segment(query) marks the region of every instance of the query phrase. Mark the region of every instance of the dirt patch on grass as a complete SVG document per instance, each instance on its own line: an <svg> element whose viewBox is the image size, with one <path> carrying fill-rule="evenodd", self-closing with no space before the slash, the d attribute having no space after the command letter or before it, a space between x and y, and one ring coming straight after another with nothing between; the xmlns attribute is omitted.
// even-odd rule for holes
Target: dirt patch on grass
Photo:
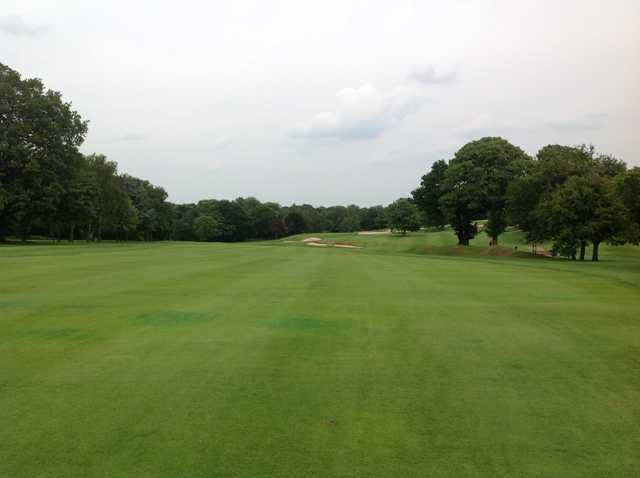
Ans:
<svg viewBox="0 0 640 478"><path fill-rule="evenodd" d="M553 253L551 251L547 251L544 247L543 245L538 245L534 248L535 247L531 246L531 252L535 255L547 257L553 257Z"/></svg>

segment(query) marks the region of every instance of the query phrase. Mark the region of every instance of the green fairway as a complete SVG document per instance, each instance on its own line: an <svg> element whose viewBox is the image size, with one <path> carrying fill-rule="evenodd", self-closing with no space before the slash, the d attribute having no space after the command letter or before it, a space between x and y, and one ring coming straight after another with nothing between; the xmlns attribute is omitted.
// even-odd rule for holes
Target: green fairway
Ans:
<svg viewBox="0 0 640 478"><path fill-rule="evenodd" d="M464 254L448 232L402 236L318 235L325 240L355 244L362 249L305 246L300 241L233 244L181 243L0 246L0 477L160 477L262 476L274 477L507 476L601 477L636 476L640 467L640 249L636 247L603 248L600 263L525 257L517 233L505 233L499 255L488 251L484 234Z"/></svg>

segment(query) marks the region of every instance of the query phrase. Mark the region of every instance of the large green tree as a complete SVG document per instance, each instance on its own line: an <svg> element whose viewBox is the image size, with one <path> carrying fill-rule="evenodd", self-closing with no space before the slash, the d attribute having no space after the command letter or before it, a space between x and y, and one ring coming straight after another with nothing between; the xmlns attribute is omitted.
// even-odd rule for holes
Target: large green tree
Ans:
<svg viewBox="0 0 640 478"><path fill-rule="evenodd" d="M445 192L443 186L446 176L446 172L448 167L447 162L443 160L438 160L432 166L430 172L422 176L420 186L412 192L414 202L421 212L423 216L423 221L426 226L442 228L447 224L446 212L443 210L440 199Z"/></svg>
<svg viewBox="0 0 640 478"><path fill-rule="evenodd" d="M523 150L500 137L486 137L481 139L467 143L455 153L454 157L450 162L450 167L466 164L470 167L464 169L466 180L473 184L468 187L475 190L477 196L474 200L488 219L485 230L490 237L493 245L497 245L499 236L507 229L507 190L509 183L516 178L524 176L526 172L530 167L531 159ZM461 170L449 170L452 175ZM469 176L468 172L474 173Z"/></svg>
<svg viewBox="0 0 640 478"><path fill-rule="evenodd" d="M575 259L584 260L587 246L591 244L593 261L599 260L599 247L603 242L622 243L628 217L627 212L619 198L615 193L613 181L608 177L593 173L587 175L570 177L541 203L540 212L544 212L550 237L554 239L554 249L562 255Z"/></svg>
<svg viewBox="0 0 640 478"><path fill-rule="evenodd" d="M457 236L459 245L467 246L477 233L475 221L485 213L484 202L483 198L485 193L482 183L476 179L483 174L481 168L468 161L454 163L449 166L443 186L444 193L439 200L441 208L445 213L448 221Z"/></svg>
<svg viewBox="0 0 640 478"><path fill-rule="evenodd" d="M78 159L78 148L83 142L87 129L87 124L68 102L63 101L61 93L46 89L40 79L23 79L19 73L0 63L0 240L11 231L25 238L29 232L33 221L39 218L45 220L55 215L65 189L72 175L73 163Z"/></svg>
<svg viewBox="0 0 640 478"><path fill-rule="evenodd" d="M400 231L404 236L409 231L417 231L420 227L420 218L418 209L413 202L406 198L400 198L387 206L386 211L387 222L391 230Z"/></svg>

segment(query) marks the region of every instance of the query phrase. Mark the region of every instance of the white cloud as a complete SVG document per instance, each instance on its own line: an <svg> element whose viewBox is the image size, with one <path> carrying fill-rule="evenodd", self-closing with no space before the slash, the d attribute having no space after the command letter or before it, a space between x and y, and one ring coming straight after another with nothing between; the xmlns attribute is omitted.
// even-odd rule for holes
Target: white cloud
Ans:
<svg viewBox="0 0 640 478"><path fill-rule="evenodd" d="M358 88L345 88L337 93L337 106L334 110L317 113L306 126L296 129L291 135L295 137L312 138L361 139L377 137L386 129L393 126L412 113L416 112L426 100L413 88L406 86L398 86L388 93L384 94L370 84L366 84Z"/></svg>
<svg viewBox="0 0 640 478"><path fill-rule="evenodd" d="M409 75L409 79L424 84L450 84L455 83L458 79L459 74L457 69L445 72L437 72L434 66L427 66L420 68L414 68Z"/></svg>
<svg viewBox="0 0 640 478"><path fill-rule="evenodd" d="M0 20L0 31L13 36L21 36L36 37L45 32L49 28L45 25L29 25L19 16L11 15L13 16L8 16Z"/></svg>

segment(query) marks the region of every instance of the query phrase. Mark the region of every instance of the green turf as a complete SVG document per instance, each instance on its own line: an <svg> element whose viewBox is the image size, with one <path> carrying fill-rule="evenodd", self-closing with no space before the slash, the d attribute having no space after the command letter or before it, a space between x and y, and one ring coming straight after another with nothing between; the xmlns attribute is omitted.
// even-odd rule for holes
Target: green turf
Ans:
<svg viewBox="0 0 640 478"><path fill-rule="evenodd" d="M483 236L462 257L449 232L406 236L319 235L331 242L353 242L364 249L310 248L299 243L205 244L183 243L0 247L0 477L165 477L258 476L280 477L501 476L637 476L640 465L640 249L633 247L603 248L601 264L511 256L519 234L507 234L501 255L488 254Z"/></svg>

